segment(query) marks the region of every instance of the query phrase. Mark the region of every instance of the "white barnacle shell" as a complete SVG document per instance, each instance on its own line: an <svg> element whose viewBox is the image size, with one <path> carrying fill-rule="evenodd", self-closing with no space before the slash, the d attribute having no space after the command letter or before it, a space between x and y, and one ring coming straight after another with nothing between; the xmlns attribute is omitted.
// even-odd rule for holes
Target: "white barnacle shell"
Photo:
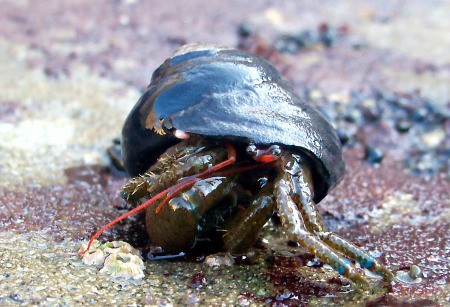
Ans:
<svg viewBox="0 0 450 307"><path fill-rule="evenodd" d="M114 277L133 279L142 279L144 276L144 264L141 256L138 250L134 248L128 243L121 241L113 241L102 244L95 240L88 253L84 255L82 260L85 264L89 265L102 266L100 273L105 273ZM87 246L84 243L79 250L85 250Z"/></svg>

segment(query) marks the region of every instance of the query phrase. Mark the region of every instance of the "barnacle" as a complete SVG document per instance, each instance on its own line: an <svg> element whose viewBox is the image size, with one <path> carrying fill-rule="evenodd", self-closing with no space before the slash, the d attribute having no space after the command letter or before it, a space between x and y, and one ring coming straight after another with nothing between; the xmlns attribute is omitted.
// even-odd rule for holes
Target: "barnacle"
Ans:
<svg viewBox="0 0 450 307"><path fill-rule="evenodd" d="M142 279L144 276L143 269L144 271L144 264L141 256L138 250L134 248L128 243L121 241L113 241L102 244L99 241L95 240L92 245L88 253L83 254L82 263L89 265L102 266L100 273L105 273L114 277L119 277L131 279ZM81 252L87 248L87 244L83 243L80 249Z"/></svg>

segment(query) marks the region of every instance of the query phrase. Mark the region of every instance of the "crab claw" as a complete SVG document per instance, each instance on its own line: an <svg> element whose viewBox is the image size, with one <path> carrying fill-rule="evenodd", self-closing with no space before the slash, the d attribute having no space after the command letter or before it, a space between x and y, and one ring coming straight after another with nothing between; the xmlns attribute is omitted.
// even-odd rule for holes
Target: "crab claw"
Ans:
<svg viewBox="0 0 450 307"><path fill-rule="evenodd" d="M181 181L177 184L157 194L157 195L146 201L132 210L120 216L109 223L103 227L92 236L87 246L86 250L78 252L80 255L84 255L90 248L95 239L96 239L105 231L124 219L141 211L145 209L157 201L164 198L164 200L160 203L156 209L156 214L160 211L164 205L168 203L177 193L192 186L199 178L203 178L208 176L217 171L233 163L236 161L236 152L234 147L230 144L226 144L228 156L228 159L215 165L204 171L198 174L188 177Z"/></svg>

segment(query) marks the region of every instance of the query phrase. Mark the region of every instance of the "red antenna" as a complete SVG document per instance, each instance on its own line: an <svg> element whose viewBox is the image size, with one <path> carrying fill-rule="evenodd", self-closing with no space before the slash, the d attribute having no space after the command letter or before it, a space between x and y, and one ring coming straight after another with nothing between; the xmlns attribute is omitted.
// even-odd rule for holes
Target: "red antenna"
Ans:
<svg viewBox="0 0 450 307"><path fill-rule="evenodd" d="M103 227L91 237L86 250L79 252L80 256L88 252L94 240L98 238L102 233L124 219L141 211L162 198L167 197L158 206L154 212L159 213L162 208L166 204L180 192L194 185L199 179L203 179L217 171L235 162L236 160L236 153L235 149L232 145L227 143L226 145L228 156L227 160L219 163L200 173L185 178L175 185L164 190L142 204L115 219Z"/></svg>

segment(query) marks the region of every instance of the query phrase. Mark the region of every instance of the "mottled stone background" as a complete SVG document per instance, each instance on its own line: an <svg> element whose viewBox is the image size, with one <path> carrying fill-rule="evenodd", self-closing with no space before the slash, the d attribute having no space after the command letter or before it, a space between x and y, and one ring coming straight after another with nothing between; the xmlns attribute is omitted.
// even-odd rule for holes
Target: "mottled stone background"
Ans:
<svg viewBox="0 0 450 307"><path fill-rule="evenodd" d="M450 34L450 1L199 1L140 1L136 0L92 1L55 1L0 0L0 305L31 304L78 304L83 303L156 305L199 304L320 304L398 305L405 300L419 306L450 304ZM380 258L393 272L407 272L414 263L422 269L422 282L415 284L396 282L390 285L368 276L374 287L368 292L356 289L304 251L288 244L282 233L270 224L264 230L265 237L249 255L237 258L233 267L211 268L202 262L202 255L177 262L146 262L146 277L140 281L129 281L100 274L97 268L83 265L76 252L95 230L121 213L112 204L123 204L117 193L125 179L111 173L106 149L120 132L122 122L148 83L153 70L180 45L190 42L210 42L239 47L269 58L292 83L300 94L322 109L337 128L343 143L347 169L346 178L319 206L329 228ZM133 218L107 232L101 239L124 239L145 251L146 241L139 233L141 229Z"/></svg>

